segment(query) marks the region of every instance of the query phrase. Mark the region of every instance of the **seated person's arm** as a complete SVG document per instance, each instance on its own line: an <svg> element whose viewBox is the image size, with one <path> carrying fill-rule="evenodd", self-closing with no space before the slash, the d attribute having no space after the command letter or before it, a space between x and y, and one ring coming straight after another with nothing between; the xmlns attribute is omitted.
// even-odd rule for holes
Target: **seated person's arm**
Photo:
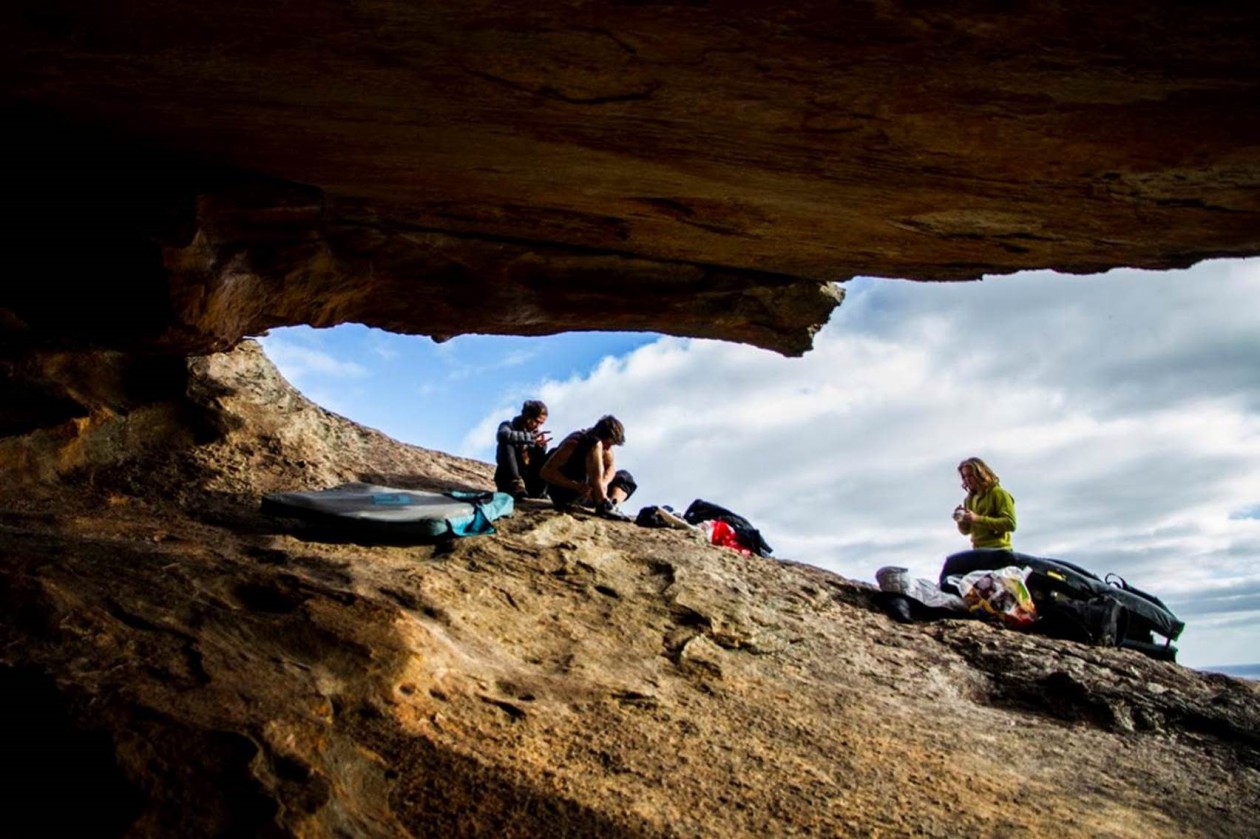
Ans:
<svg viewBox="0 0 1260 839"><path fill-rule="evenodd" d="M591 448L587 455L586 472L589 486L594 500L597 505L601 504L607 500L607 485L612 479L614 472L605 470L606 461L612 453L605 448L602 442L597 442Z"/></svg>
<svg viewBox="0 0 1260 839"><path fill-rule="evenodd" d="M588 484L570 479L561 472L561 468L566 464L573 454L577 441L571 438L565 440L547 460L540 471L540 477L547 483L552 485L566 488L581 492L585 492L588 488Z"/></svg>
<svg viewBox="0 0 1260 839"><path fill-rule="evenodd" d="M516 444L534 444L536 435L535 432L514 429L509 422L504 422L498 427L497 436L497 442L501 444L515 445Z"/></svg>

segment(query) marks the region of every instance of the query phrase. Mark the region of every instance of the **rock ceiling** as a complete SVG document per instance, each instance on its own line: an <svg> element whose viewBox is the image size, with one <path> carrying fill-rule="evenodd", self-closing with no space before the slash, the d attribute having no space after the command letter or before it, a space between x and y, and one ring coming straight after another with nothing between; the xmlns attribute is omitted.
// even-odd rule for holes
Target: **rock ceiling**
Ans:
<svg viewBox="0 0 1260 839"><path fill-rule="evenodd" d="M439 338L466 332L540 334L572 329L639 329L731 339L800 354L837 302L834 283L860 274L942 282L1044 267L1082 272L1123 265L1162 268L1260 251L1260 7L1235 3L1051 2L1026 13L1011 2L584 2L333 0L8 0L0 11L0 111L7 143L0 294L0 647L0 689L28 713L15 738L15 810L74 835L702 835L1065 835L1256 836L1257 696L1253 686L1124 653L1069 646L983 627L895 627L871 610L861 588L805 566L727 558L674 532L628 535L615 524L523 509L493 540L424 551L309 542L260 519L258 494L302 482L357 480L484 484L488 467L402 446L303 403L249 345L203 358L275 325L356 322ZM39 806L50 789L106 791L58 809Z"/></svg>
<svg viewBox="0 0 1260 839"><path fill-rule="evenodd" d="M11 143L9 277L0 295L0 338L4 348L101 346L187 353L221 349L274 325L355 321L436 338L466 332L539 334L571 329L640 329L741 340L790 353L802 352L839 297L832 283L860 275L951 281L1036 267L1086 273L1116 266L1164 268L1260 250L1260 11L1246 4L1055 3L1028 14L1002 2L518 2L331 2L9 0L1 14L0 101Z"/></svg>

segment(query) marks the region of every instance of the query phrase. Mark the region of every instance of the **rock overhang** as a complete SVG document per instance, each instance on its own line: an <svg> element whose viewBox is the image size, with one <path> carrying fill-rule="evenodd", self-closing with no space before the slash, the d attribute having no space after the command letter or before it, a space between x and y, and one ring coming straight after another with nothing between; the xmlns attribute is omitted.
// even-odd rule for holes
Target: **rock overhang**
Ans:
<svg viewBox="0 0 1260 839"><path fill-rule="evenodd" d="M275 325L357 322L436 337L465 333L543 334L571 329L638 329L738 340L798 355L841 297L834 283L859 275L954 281L1038 267L1081 273L1119 266L1180 267L1205 258L1260 253L1260 12L1228 5L1069 4L1022 15L995 3L759 3L724 9L705 4L333 3L122 4L105 11L88 2L15 0L0 27L13 49L0 58L0 98L20 154L10 194L20 219L7 230L20 271L0 296L0 331L11 350L86 346L181 355L223 349ZM83 278L79 302L51 290Z"/></svg>

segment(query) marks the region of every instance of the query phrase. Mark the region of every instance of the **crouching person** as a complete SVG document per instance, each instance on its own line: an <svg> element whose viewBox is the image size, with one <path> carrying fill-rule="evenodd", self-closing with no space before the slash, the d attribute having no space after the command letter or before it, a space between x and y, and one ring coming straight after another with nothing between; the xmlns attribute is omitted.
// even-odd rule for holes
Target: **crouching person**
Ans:
<svg viewBox="0 0 1260 839"><path fill-rule="evenodd" d="M498 491L508 493L518 500L525 497L542 497L546 492L546 485L540 474L546 458L546 447L549 441L548 432L540 430L549 415L544 402L529 399L522 406L521 413L511 420L502 422L498 427L497 434L495 485Z"/></svg>
<svg viewBox="0 0 1260 839"><path fill-rule="evenodd" d="M626 518L618 507L635 492L636 484L628 471L616 470L613 447L624 444L625 434L623 424L612 415L605 415L591 428L573 432L550 454L542 469L541 476L556 507L563 510L576 504L593 508L600 514L616 518Z"/></svg>

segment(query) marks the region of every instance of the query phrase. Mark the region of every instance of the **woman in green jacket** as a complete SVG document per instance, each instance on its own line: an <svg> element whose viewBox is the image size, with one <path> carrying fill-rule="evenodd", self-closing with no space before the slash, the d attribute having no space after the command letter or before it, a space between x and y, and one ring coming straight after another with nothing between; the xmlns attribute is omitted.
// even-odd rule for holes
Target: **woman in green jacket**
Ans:
<svg viewBox="0 0 1260 839"><path fill-rule="evenodd" d="M979 458L972 457L963 461L958 467L963 487L968 492L964 503L955 509L954 516L959 532L970 536L973 548L994 548L1010 550L1012 545L1010 535L1016 528L1015 505L1013 497L999 485L998 476Z"/></svg>

